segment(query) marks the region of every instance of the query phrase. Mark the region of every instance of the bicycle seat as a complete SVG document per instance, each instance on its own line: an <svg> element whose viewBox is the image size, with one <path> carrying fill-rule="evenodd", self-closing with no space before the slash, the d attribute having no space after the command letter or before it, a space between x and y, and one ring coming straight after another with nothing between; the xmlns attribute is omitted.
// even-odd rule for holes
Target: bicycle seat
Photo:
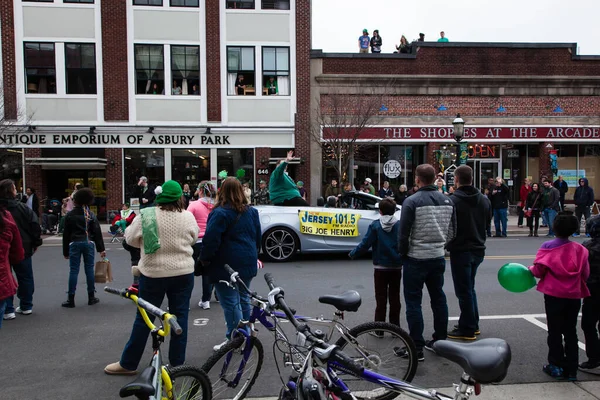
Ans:
<svg viewBox="0 0 600 400"><path fill-rule="evenodd" d="M140 398L147 397L155 395L155 389L152 383L154 376L155 372L155 368L153 366L149 366L141 372L139 376L135 380L121 388L119 394L121 398L133 396L140 396Z"/></svg>
<svg viewBox="0 0 600 400"><path fill-rule="evenodd" d="M502 381L506 376L511 360L511 349L507 342L501 339L490 338L467 344L454 342L445 340L439 340L434 343L433 348L438 355L456 363L461 366L466 373L475 381L482 384L497 383Z"/></svg>
<svg viewBox="0 0 600 400"><path fill-rule="evenodd" d="M337 309L341 311L347 311L354 312L358 310L361 304L361 298L359 293L355 291L348 291L338 295L326 295L318 297L320 303L333 305Z"/></svg>

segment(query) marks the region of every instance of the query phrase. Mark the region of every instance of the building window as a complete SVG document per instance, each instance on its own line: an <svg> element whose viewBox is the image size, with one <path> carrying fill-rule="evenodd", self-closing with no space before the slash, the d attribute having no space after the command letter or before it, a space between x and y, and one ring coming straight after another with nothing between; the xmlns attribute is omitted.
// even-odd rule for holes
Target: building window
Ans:
<svg viewBox="0 0 600 400"><path fill-rule="evenodd" d="M63 3L71 3L94 4L94 0L63 0Z"/></svg>
<svg viewBox="0 0 600 400"><path fill-rule="evenodd" d="M199 7L199 0L170 0L170 6L173 7Z"/></svg>
<svg viewBox="0 0 600 400"><path fill-rule="evenodd" d="M165 85L164 82L164 45L134 45L135 53L136 85L136 94L152 94L159 95L164 94Z"/></svg>
<svg viewBox="0 0 600 400"><path fill-rule="evenodd" d="M264 9L287 10L291 9L290 8L290 0L262 0L261 8Z"/></svg>
<svg viewBox="0 0 600 400"><path fill-rule="evenodd" d="M163 4L162 0L133 0L133 5L150 6L162 6Z"/></svg>
<svg viewBox="0 0 600 400"><path fill-rule="evenodd" d="M199 46L171 46L171 63L173 84L172 91L172 95L199 95L199 79L200 75L199 58Z"/></svg>
<svg viewBox="0 0 600 400"><path fill-rule="evenodd" d="M290 72L289 49L288 47L262 47L263 63L263 95L290 95Z"/></svg>
<svg viewBox="0 0 600 400"><path fill-rule="evenodd" d="M217 154L217 169L219 172L226 171L228 176L235 176L243 183L249 183L249 188L254 189L254 149L218 149ZM222 182L221 178L218 180L218 187Z"/></svg>
<svg viewBox="0 0 600 400"><path fill-rule="evenodd" d="M172 179L180 183L182 187L186 184L190 185L191 192L194 193L200 182L210 180L210 149L171 149L172 159Z"/></svg>
<svg viewBox="0 0 600 400"><path fill-rule="evenodd" d="M97 94L96 77L96 71L95 48L95 44L79 44L67 43L65 46L66 70L66 94Z"/></svg>
<svg viewBox="0 0 600 400"><path fill-rule="evenodd" d="M54 43L37 43L27 42L24 44L25 50L26 93L56 93L55 47Z"/></svg>
<svg viewBox="0 0 600 400"><path fill-rule="evenodd" d="M228 95L256 95L255 84L255 52L254 47L227 47L228 89Z"/></svg>
<svg viewBox="0 0 600 400"><path fill-rule="evenodd" d="M23 0L23 2L52 2L55 0Z"/></svg>
<svg viewBox="0 0 600 400"><path fill-rule="evenodd" d="M255 9L255 1L253 0L226 0L226 5L227 9Z"/></svg>
<svg viewBox="0 0 600 400"><path fill-rule="evenodd" d="M154 187L163 183L165 179L164 156L164 149L124 149L124 173L125 201L129 203L135 190L138 181L141 176L147 177L150 184Z"/></svg>

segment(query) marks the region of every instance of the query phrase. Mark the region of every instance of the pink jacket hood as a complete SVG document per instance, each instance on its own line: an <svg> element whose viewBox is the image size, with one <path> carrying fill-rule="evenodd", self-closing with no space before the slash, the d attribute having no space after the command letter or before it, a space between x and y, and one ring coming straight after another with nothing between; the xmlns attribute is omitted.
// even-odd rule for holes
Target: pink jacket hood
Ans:
<svg viewBox="0 0 600 400"><path fill-rule="evenodd" d="M588 259L588 250L580 244L575 242L570 242L551 249L539 249L535 258L534 265L529 268L535 277L540 278L537 286L537 290L548 295L560 298L579 299L590 296L586 281L589 276L590 271Z"/></svg>
<svg viewBox="0 0 600 400"><path fill-rule="evenodd" d="M203 238L206 230L208 216L214 205L210 203L200 200L190 202L190 203L187 209L189 211L193 214L195 218L199 228L198 238L200 239Z"/></svg>

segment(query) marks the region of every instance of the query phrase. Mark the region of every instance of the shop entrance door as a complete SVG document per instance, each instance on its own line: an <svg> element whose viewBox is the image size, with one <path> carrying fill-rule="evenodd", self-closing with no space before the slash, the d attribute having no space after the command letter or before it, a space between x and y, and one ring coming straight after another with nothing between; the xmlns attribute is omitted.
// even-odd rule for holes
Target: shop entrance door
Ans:
<svg viewBox="0 0 600 400"><path fill-rule="evenodd" d="M494 179L499 176L500 166L500 159L494 159L493 160L487 159L483 160L477 159L468 160L467 164L473 169L474 175L474 186L481 190L482 192L487 188L488 184L488 179L490 178Z"/></svg>

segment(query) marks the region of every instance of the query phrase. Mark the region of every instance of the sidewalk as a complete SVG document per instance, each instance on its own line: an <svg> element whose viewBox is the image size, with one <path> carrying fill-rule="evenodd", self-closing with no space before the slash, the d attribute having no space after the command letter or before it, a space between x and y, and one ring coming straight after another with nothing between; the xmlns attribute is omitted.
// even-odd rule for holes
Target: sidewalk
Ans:
<svg viewBox="0 0 600 400"><path fill-rule="evenodd" d="M501 385L483 385L481 394L478 396L473 395L471 398L479 400L522 400L526 399L533 400L562 400L566 399L575 400L596 400L600 399L600 381L572 382L554 382L523 384ZM454 396L453 388L443 388L434 390L449 396ZM252 400L276 400L278 397L248 397ZM397 398L406 398L404 396Z"/></svg>

